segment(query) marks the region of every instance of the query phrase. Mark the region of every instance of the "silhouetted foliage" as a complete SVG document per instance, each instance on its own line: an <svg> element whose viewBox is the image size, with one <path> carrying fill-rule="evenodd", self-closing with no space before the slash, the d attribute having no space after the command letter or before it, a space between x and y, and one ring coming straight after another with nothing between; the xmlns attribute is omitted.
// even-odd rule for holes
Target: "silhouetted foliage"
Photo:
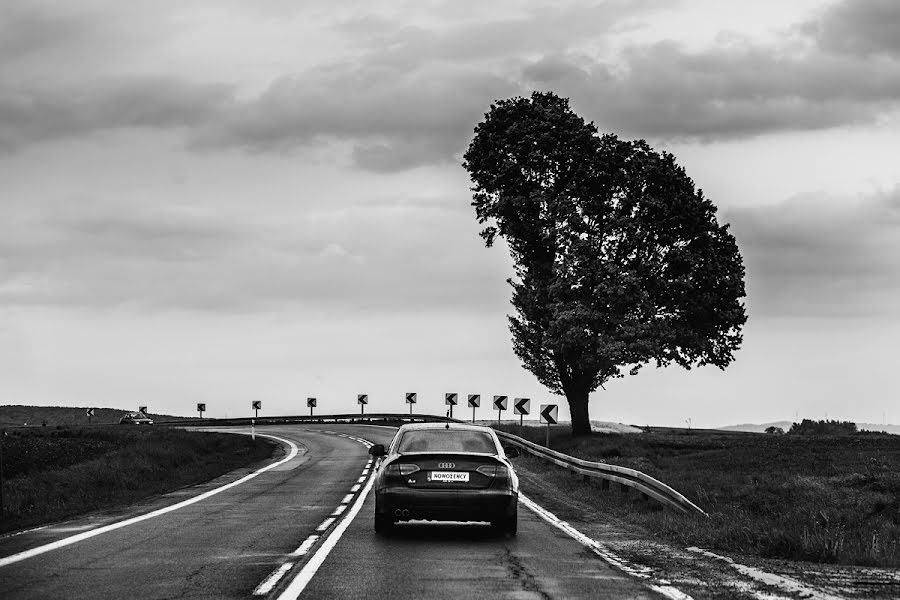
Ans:
<svg viewBox="0 0 900 600"><path fill-rule="evenodd" d="M855 423L847 421L827 420L814 421L805 418L801 423L793 423L788 433L800 435L850 435L858 433L857 427Z"/></svg>
<svg viewBox="0 0 900 600"><path fill-rule="evenodd" d="M768 434L776 434L780 435L785 433L783 429L783 428L776 426L770 426L765 429L765 433Z"/></svg>
<svg viewBox="0 0 900 600"><path fill-rule="evenodd" d="M669 154L656 152L643 141L624 141L611 134L602 135L569 108L568 101L551 93L536 93L496 102L476 129L463 163L474 184L473 204L479 222L486 225L481 234L488 247L501 235L506 241L515 264L512 301L516 314L509 318L515 353L544 386L568 399L574 435L591 433L588 412L589 394L611 378L623 377L623 367L631 374L650 361L662 366L675 363L685 368L709 364L725 368L742 342L741 329L746 320L744 305L744 266L734 238L716 219L716 209Z"/></svg>

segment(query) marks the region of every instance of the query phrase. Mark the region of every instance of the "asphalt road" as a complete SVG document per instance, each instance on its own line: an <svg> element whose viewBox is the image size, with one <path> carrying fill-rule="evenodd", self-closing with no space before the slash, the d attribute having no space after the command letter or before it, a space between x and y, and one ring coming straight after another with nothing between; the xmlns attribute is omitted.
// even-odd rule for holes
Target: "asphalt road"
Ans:
<svg viewBox="0 0 900 600"><path fill-rule="evenodd" d="M308 426L259 427L260 431L302 444L306 452L252 479L190 505L4 566L6 557L174 503L238 479L249 470L136 507L124 513L84 519L0 539L0 597L8 600L26 598L248 598L280 568L282 577L271 584L270 597L289 598L298 588L297 582L306 578L300 598L458 598L462 597L531 598L659 598L640 581L610 566L580 543L520 505L518 537L510 538L493 534L485 524L402 524L391 537L375 536L372 525L373 495L365 493L367 449L360 441L323 432L341 432L378 443L389 442L394 430L367 426L328 425L315 432Z"/></svg>

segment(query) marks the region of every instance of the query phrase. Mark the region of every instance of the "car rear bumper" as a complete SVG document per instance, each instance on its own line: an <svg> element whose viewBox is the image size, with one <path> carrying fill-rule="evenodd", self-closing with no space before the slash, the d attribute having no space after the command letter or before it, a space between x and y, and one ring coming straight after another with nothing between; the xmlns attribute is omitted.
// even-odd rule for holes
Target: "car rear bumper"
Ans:
<svg viewBox="0 0 900 600"><path fill-rule="evenodd" d="M516 514L518 496L517 492L509 489L493 490L489 489L477 490L451 490L405 489L388 488L376 491L376 514L396 520L418 519L456 521L488 521L511 517Z"/></svg>

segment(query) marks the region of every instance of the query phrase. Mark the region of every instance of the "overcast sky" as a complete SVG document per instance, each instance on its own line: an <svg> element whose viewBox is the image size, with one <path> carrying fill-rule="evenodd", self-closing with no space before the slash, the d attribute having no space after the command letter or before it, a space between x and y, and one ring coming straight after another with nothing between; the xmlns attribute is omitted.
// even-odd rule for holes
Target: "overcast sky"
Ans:
<svg viewBox="0 0 900 600"><path fill-rule="evenodd" d="M729 369L646 369L592 394L591 418L629 423L707 426L801 418L900 422L897 343L900 327L900 2L886 0L819 1L634 0L545 2L206 0L152 2L0 0L0 403L111 407L188 415L203 401L210 417L247 415L252 400L263 400L263 414L305 414L307 396L319 397L319 412L357 411L356 393L370 394L369 411L406 411L403 392L419 392L420 411L444 414L443 392L530 396L534 405L557 402L567 419L565 399L548 394L514 358L506 325L512 267L503 245L484 249L460 158L491 101L545 89L570 98L573 109L605 131L671 151L733 229L747 268L745 344Z"/></svg>

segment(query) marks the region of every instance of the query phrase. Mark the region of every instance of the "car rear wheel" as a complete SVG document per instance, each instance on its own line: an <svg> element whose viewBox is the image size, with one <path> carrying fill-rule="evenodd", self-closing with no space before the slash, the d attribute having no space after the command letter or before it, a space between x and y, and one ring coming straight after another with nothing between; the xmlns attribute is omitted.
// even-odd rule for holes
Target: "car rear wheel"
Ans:
<svg viewBox="0 0 900 600"><path fill-rule="evenodd" d="M374 529L377 534L386 534L392 531L394 523L392 519L389 516L376 514L374 521Z"/></svg>

